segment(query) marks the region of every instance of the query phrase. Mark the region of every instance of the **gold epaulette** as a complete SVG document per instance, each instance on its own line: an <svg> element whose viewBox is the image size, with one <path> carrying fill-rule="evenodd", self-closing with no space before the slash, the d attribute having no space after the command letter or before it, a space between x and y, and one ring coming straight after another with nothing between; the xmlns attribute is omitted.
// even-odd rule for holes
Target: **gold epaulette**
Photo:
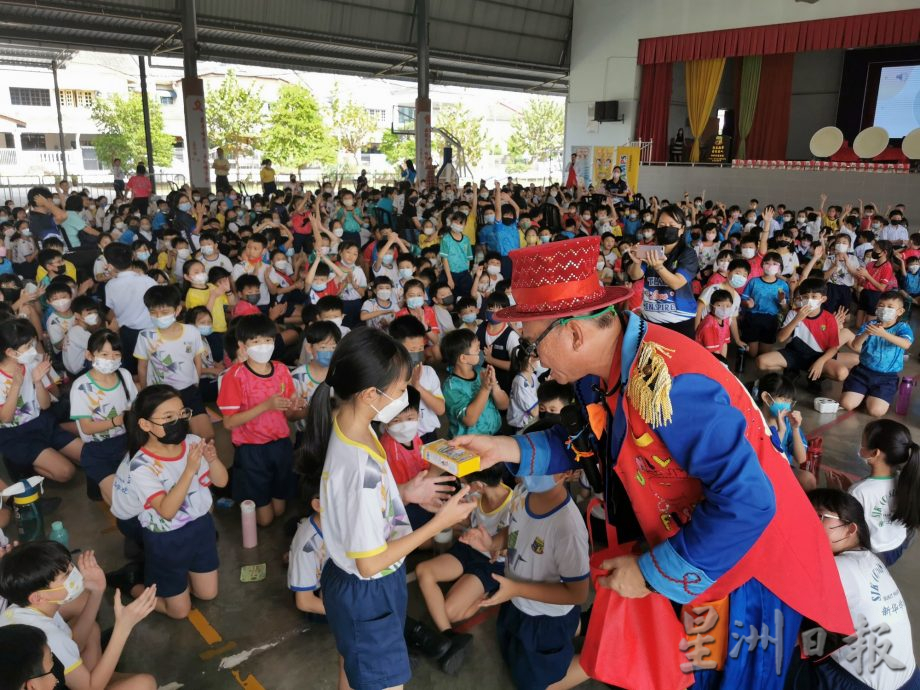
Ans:
<svg viewBox="0 0 920 690"><path fill-rule="evenodd" d="M643 420L653 428L667 425L671 422L673 410L670 395L672 380L666 363L675 350L659 344L645 340L640 347L637 358L636 365L626 388L626 396L639 413Z"/></svg>

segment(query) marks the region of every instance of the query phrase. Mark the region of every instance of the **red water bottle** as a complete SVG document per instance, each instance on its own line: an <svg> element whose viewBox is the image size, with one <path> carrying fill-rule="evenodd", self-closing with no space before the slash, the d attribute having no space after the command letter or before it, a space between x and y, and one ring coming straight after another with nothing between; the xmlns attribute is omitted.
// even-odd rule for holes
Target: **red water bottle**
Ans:
<svg viewBox="0 0 920 690"><path fill-rule="evenodd" d="M823 437L818 436L809 440L809 445L807 451L806 460L803 469L817 476L821 466L823 451Z"/></svg>
<svg viewBox="0 0 920 690"><path fill-rule="evenodd" d="M895 412L899 415L906 415L909 410L910 404L910 400L914 383L914 377L904 376L901 380L898 391Z"/></svg>

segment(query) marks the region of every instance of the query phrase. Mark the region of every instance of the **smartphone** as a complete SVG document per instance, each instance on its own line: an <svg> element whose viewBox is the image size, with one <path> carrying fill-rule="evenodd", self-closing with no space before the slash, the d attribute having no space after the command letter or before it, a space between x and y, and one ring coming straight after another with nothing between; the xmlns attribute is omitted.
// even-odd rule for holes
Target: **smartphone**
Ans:
<svg viewBox="0 0 920 690"><path fill-rule="evenodd" d="M647 262L649 255L659 253L664 256L665 254L663 246L657 245L639 245L635 247L636 257L643 262Z"/></svg>

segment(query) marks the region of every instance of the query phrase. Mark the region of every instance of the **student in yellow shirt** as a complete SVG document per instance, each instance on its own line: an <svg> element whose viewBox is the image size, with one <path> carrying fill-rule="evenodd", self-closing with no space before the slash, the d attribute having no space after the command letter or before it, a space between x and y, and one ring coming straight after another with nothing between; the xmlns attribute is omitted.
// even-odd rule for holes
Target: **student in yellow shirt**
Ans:
<svg viewBox="0 0 920 690"><path fill-rule="evenodd" d="M64 243L56 237L51 236L46 238L43 242L43 249L55 249L63 254L65 251ZM63 273L75 281L77 280L77 273L75 265L66 259L64 259L64 268ZM37 269L36 278L36 282L40 284L43 279L47 276L47 271L40 263Z"/></svg>
<svg viewBox="0 0 920 690"><path fill-rule="evenodd" d="M275 173L270 159L263 159L260 171L260 178L262 185L264 196L272 195L278 190L275 181Z"/></svg>
<svg viewBox="0 0 920 690"><path fill-rule="evenodd" d="M223 337L227 330L227 321L226 312L237 300L230 290L230 273L220 267L214 267L206 274L204 265L199 260L189 259L183 266L183 277L189 287L184 302L187 311L199 306L205 306L212 316L212 333L203 334L211 348L215 361L221 361L223 357Z"/></svg>

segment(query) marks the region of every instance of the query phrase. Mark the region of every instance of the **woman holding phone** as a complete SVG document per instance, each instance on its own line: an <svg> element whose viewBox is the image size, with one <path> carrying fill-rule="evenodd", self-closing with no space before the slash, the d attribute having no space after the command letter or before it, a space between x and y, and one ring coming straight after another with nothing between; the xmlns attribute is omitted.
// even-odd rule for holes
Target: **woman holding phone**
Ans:
<svg viewBox="0 0 920 690"><path fill-rule="evenodd" d="M694 335L694 320L696 309L696 300L692 291L692 280L699 270L699 259L694 249L685 243L682 237L686 229L686 215L677 205L670 205L661 209L658 215L655 239L658 245L635 247L629 250L633 263L626 269L631 280L644 280L642 315L646 320L678 332L692 339Z"/></svg>

